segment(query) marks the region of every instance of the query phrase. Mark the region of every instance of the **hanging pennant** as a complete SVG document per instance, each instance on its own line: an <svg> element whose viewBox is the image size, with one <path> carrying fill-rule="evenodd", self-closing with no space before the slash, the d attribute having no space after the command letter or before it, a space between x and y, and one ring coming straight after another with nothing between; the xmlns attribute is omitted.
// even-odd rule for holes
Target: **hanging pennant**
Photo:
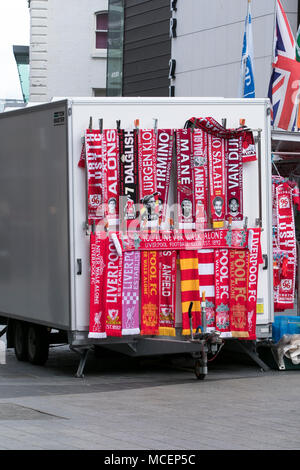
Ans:
<svg viewBox="0 0 300 470"><path fill-rule="evenodd" d="M175 336L175 319L176 297L176 263L177 255L176 251L160 251L158 257L159 255L159 335L170 336Z"/></svg>
<svg viewBox="0 0 300 470"><path fill-rule="evenodd" d="M125 200L122 209L120 206L120 219L127 221L126 228L130 225L129 221L136 219L138 212L135 205L139 203L138 180L138 135L137 130L123 130L119 130L120 161L120 196L125 196Z"/></svg>
<svg viewBox="0 0 300 470"><path fill-rule="evenodd" d="M116 250L113 240L109 239L107 246L107 262L106 275L105 294L106 316L106 330L107 336L122 336L122 292L123 256L119 256Z"/></svg>
<svg viewBox="0 0 300 470"><path fill-rule="evenodd" d="M249 337L247 326L248 326L247 317L247 273L248 265L247 267L248 255L246 250L239 250L231 249L229 252L229 262L230 284L230 328L233 337L245 338Z"/></svg>
<svg viewBox="0 0 300 470"><path fill-rule="evenodd" d="M88 338L106 338L105 325L105 312L103 299L105 290L105 279L106 257L107 238L102 238L100 234L98 236L92 232L90 236L90 321Z"/></svg>
<svg viewBox="0 0 300 470"><path fill-rule="evenodd" d="M105 129L103 132L103 155L106 162L103 175L104 177L104 193L105 215L110 225L116 225L119 217L119 197L120 193L119 178L119 152L118 131L115 129Z"/></svg>
<svg viewBox="0 0 300 470"><path fill-rule="evenodd" d="M229 312L230 308L229 278L229 249L215 249L214 252L215 283L215 301L216 323L216 330L223 332L229 332L230 330Z"/></svg>
<svg viewBox="0 0 300 470"><path fill-rule="evenodd" d="M158 335L159 329L159 313L158 309L159 303L159 274L158 251L143 251L141 254L141 328L141 335Z"/></svg>
<svg viewBox="0 0 300 470"><path fill-rule="evenodd" d="M88 191L88 216L89 224L92 224L93 221L102 220L104 216L104 209L103 205L104 199L104 185L103 178L105 162L105 157L103 153L102 139L103 137L99 130L91 130L87 129L85 136L86 159L87 169Z"/></svg>
<svg viewBox="0 0 300 470"><path fill-rule="evenodd" d="M243 172L242 149L242 137L237 138L231 138L226 141L226 170L227 174L226 215L226 220L232 219L232 221L236 221L243 220Z"/></svg>
<svg viewBox="0 0 300 470"><path fill-rule="evenodd" d="M215 283L214 260L214 250L198 250L198 264L199 284L200 298L202 298L203 291L205 293L206 305L206 321L207 331L209 332L215 329Z"/></svg>
<svg viewBox="0 0 300 470"><path fill-rule="evenodd" d="M191 311L192 315L192 322L193 332L196 332L197 327L201 325L201 311L200 296L199 283L198 260L198 255L196 250L183 250L179 252L180 260L181 286L182 321L182 335L190 335L189 307L192 301L193 305Z"/></svg>
<svg viewBox="0 0 300 470"><path fill-rule="evenodd" d="M170 183L171 168L172 164L173 146L173 129L158 129L157 134L157 173L156 177L157 185L157 189L159 205L159 213L160 221L163 222L165 221L169 191Z"/></svg>
<svg viewBox="0 0 300 470"><path fill-rule="evenodd" d="M139 303L140 281L140 252L136 251L131 252L124 252L123 257L123 278L122 301L122 336L127 335L134 335L140 333L139 322Z"/></svg>
<svg viewBox="0 0 300 470"><path fill-rule="evenodd" d="M179 228L182 229L189 229L193 228L194 214L194 210L193 203L194 199L193 194L193 183L192 160L192 152L191 129L178 129L176 132L176 145L177 167L177 213Z"/></svg>
<svg viewBox="0 0 300 470"><path fill-rule="evenodd" d="M225 212L226 179L225 174L225 140L214 136L215 135L208 134L209 169L210 196L211 204L211 211L213 226L215 228L221 228L224 226Z"/></svg>
<svg viewBox="0 0 300 470"><path fill-rule="evenodd" d="M248 266L247 289L247 321L248 325L247 327L249 334L249 340L256 340L256 315L258 276L258 271L260 259L260 248L261 228L254 228L249 230L249 239L248 243L249 247L248 258Z"/></svg>
<svg viewBox="0 0 300 470"><path fill-rule="evenodd" d="M192 133L193 163L193 180L194 188L193 188L195 212L195 218L196 228L201 229L206 229L208 222L208 172L207 149L207 134L201 129L194 129Z"/></svg>

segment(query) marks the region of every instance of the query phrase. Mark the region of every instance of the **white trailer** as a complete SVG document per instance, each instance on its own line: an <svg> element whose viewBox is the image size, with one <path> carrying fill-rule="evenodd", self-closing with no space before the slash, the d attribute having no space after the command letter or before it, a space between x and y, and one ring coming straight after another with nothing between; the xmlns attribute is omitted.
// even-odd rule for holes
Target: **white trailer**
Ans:
<svg viewBox="0 0 300 470"><path fill-rule="evenodd" d="M14 347L18 358L36 363L44 363L47 357L49 343L65 341L74 350L83 354L77 375L81 375L88 350L95 345L100 345L132 355L147 355L197 352L199 346L179 336L174 339L147 337L89 339L89 235L86 225L86 174L78 165L84 133L92 116L93 124L103 119L103 128L116 128L116 120L121 120L121 128L134 128L134 120L139 119L141 128L153 127L154 119L158 119L158 128L182 128L189 118L211 116L221 123L225 118L229 129L239 127L240 118L245 119L246 126L253 129L256 137L258 160L244 164L244 213L248 218L248 227L260 225L262 229L262 248L265 264L259 268L257 315L257 339L270 338L273 319L272 228L271 209L271 141L269 100L263 99L183 98L64 98L48 103L0 114L0 137L1 141L0 160L0 315L8 323L7 340L8 347ZM180 285L178 280L176 324L179 333L181 328ZM171 190L170 198L175 196Z"/></svg>

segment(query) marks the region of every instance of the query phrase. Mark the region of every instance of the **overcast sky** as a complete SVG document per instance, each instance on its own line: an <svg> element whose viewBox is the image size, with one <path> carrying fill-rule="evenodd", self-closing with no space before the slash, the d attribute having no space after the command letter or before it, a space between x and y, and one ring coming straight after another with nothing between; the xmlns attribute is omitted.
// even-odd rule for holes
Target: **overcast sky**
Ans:
<svg viewBox="0 0 300 470"><path fill-rule="evenodd" d="M0 99L10 98L17 99L22 99L22 95L19 80L16 63L14 58L12 46L15 45L29 45L30 29L30 20L27 0L0 0L0 65L1 69L0 80Z"/></svg>

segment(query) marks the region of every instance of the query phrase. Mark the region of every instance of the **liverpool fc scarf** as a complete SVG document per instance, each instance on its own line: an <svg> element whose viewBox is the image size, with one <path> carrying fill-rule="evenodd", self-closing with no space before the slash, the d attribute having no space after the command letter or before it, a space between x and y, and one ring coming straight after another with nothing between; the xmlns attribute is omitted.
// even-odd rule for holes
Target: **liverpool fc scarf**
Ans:
<svg viewBox="0 0 300 470"><path fill-rule="evenodd" d="M233 249L229 250L230 294L230 328L233 337L246 338L248 339L249 335L247 328L248 324L247 317L247 283L248 255L246 250L238 250Z"/></svg>
<svg viewBox="0 0 300 470"><path fill-rule="evenodd" d="M215 296L216 318L216 330L223 332L229 332L230 330L229 312L230 308L229 280L229 250L225 249L215 249L214 252L215 282Z"/></svg>
<svg viewBox="0 0 300 470"><path fill-rule="evenodd" d="M120 209L120 220L127 220L126 229L128 225L130 225L129 221L134 220L137 216L137 211L135 205L139 203L138 182L138 137L137 130L120 130L119 133L120 159L120 196L125 198Z"/></svg>
<svg viewBox="0 0 300 470"><path fill-rule="evenodd" d="M178 208L177 213L178 221L180 229L192 229L194 211L193 202L194 201L193 194L193 182L192 159L191 157L192 153L192 148L191 129L178 129L176 132L176 146L177 168L177 204Z"/></svg>
<svg viewBox="0 0 300 470"><path fill-rule="evenodd" d="M123 280L122 303L122 335L132 335L140 333L139 324L139 292L140 270L140 252L136 251L123 253Z"/></svg>
<svg viewBox="0 0 300 470"><path fill-rule="evenodd" d="M159 201L159 206L161 222L165 221L167 206L169 192L171 169L172 164L173 142L173 130L169 129L158 129L157 136L157 173L156 177L157 183L157 189Z"/></svg>
<svg viewBox="0 0 300 470"><path fill-rule="evenodd" d="M199 284L198 261L198 255L196 250L188 250L184 251L180 251L180 261L181 283L181 293L182 315L182 335L190 335L189 309L191 302L193 303L192 310L192 322L193 332L195 332L197 327L201 325L201 314L200 295Z"/></svg>
<svg viewBox="0 0 300 470"><path fill-rule="evenodd" d="M175 318L176 296L176 260L177 256L176 251L160 251L158 257L159 255L159 335L170 336L175 336Z"/></svg>
<svg viewBox="0 0 300 470"><path fill-rule="evenodd" d="M138 144L139 152L138 156L139 176L139 193L140 201L143 205L141 212L141 228L145 229L154 225L158 225L159 220L158 207L157 185L156 174L157 163L156 146L156 137L154 129L141 129L139 132L139 139Z"/></svg>
<svg viewBox="0 0 300 470"><path fill-rule="evenodd" d="M194 129L192 133L193 161L193 182L194 186L193 191L194 195L195 217L196 228L201 229L206 229L208 221L208 172L207 149L207 134L201 129Z"/></svg>
<svg viewBox="0 0 300 470"><path fill-rule="evenodd" d="M122 274L123 270L122 268L123 256L119 256L117 252L113 241L109 238L107 250L106 286L105 284L106 291L105 294L106 316L106 330L107 336L121 336L122 332Z"/></svg>
<svg viewBox="0 0 300 470"><path fill-rule="evenodd" d="M198 250L198 268L199 280L200 298L202 298L203 291L205 293L206 305L206 324L208 332L215 328L215 284L214 261L214 250Z"/></svg>
<svg viewBox="0 0 300 470"><path fill-rule="evenodd" d="M242 149L242 141L241 137L228 139L226 142L226 164L227 176L226 219L227 221L231 217L232 221L243 220L243 172Z"/></svg>
<svg viewBox="0 0 300 470"><path fill-rule="evenodd" d="M85 137L86 156L87 168L88 196L88 219L90 224L94 221L100 220L104 217L103 202L104 192L103 183L103 172L105 163L102 150L102 133L98 130L91 130L87 129Z"/></svg>
<svg viewBox="0 0 300 470"><path fill-rule="evenodd" d="M249 230L249 235L248 244L249 248L248 257L248 267L247 290L247 327L249 334L249 340L256 340L256 312L257 296L258 274L258 270L260 259L260 246L261 228L254 228Z"/></svg>
<svg viewBox="0 0 300 470"><path fill-rule="evenodd" d="M105 312L103 298L105 290L104 286L105 280L106 249L107 243L107 238L104 239L92 232L90 236L90 324L88 338L106 338L105 325Z"/></svg>
<svg viewBox="0 0 300 470"><path fill-rule="evenodd" d="M104 174L104 201L106 209L105 213L110 225L116 225L119 215L119 197L120 193L119 180L119 154L118 131L115 129L104 129L103 146L103 152L106 163Z"/></svg>
<svg viewBox="0 0 300 470"><path fill-rule="evenodd" d="M295 292L296 262L296 244L295 231L294 216L292 202L292 190L288 183L284 183L277 186L276 190L277 212L278 245L279 249L288 253L288 261L285 275L281 275L280 283L278 288L277 303L276 308L283 309L293 308L294 304Z"/></svg>
<svg viewBox="0 0 300 470"><path fill-rule="evenodd" d="M210 190L211 210L213 226L215 228L220 228L224 226L225 212L226 183L225 174L225 140L217 137L209 133L208 138L208 151L210 156L209 163L209 174Z"/></svg>
<svg viewBox="0 0 300 470"><path fill-rule="evenodd" d="M141 335L157 335L159 327L159 314L158 310L159 302L159 274L158 251L143 251L141 255L141 290L142 294L141 311Z"/></svg>

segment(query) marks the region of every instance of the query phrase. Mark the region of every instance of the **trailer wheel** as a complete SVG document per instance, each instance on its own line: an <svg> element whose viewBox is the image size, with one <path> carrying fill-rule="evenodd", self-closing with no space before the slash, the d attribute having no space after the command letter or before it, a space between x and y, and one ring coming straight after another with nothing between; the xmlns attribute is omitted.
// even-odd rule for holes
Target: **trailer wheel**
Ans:
<svg viewBox="0 0 300 470"><path fill-rule="evenodd" d="M206 376L207 375L203 373L202 370L203 369L202 364L200 360L196 360L198 361L195 361L194 370L196 376L198 380L204 380Z"/></svg>
<svg viewBox="0 0 300 470"><path fill-rule="evenodd" d="M14 321L13 330L13 340L15 355L19 361L28 361L27 333L28 329L26 323L21 321Z"/></svg>
<svg viewBox="0 0 300 470"><path fill-rule="evenodd" d="M48 333L46 327L38 325L30 325L28 328L27 340L28 354L28 359L30 363L37 365L44 365L48 359L49 347L49 342Z"/></svg>

